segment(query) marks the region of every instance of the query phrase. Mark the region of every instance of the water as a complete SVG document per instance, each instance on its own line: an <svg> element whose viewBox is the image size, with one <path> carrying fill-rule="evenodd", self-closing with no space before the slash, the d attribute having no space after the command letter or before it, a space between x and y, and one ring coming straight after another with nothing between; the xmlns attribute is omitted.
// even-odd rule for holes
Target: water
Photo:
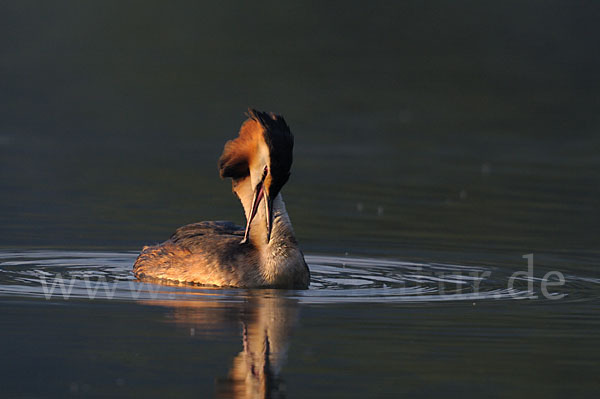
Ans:
<svg viewBox="0 0 600 399"><path fill-rule="evenodd" d="M270 1L236 5L183 2L166 7L160 2L33 2L5 2L0 5L0 314L0 392L7 397L121 396L176 397L334 397L431 397L435 395L502 397L592 397L597 393L600 352L599 280L600 199L599 70L597 4L573 5L562 2L452 2L353 3L285 5ZM214 289L139 283L130 272L140 247L165 240L179 225L202 220L229 220L243 224L241 207L215 169L224 141L235 136L247 106L283 113L296 137L294 166L283 196L313 277L308 291Z"/></svg>
<svg viewBox="0 0 600 399"><path fill-rule="evenodd" d="M586 393L596 388L595 373L599 351L597 343L600 279L570 274L541 291L544 280L534 268L534 278L498 267L412 262L352 257L307 256L313 277L308 291L219 289L183 285L167 286L136 281L130 270L137 254L129 252L53 251L0 251L0 292L5 342L2 352L4 360L4 392L9 395L58 396L69 394L103 395L195 396L215 393L219 397L291 396L388 396L399 392L424 397L444 391L460 394L487 394L492 383L499 397L533 395ZM25 387L20 375L28 370L36 375ZM544 376L559 373L566 377L549 382ZM269 343L267 367L264 353L267 339ZM564 370L578 370L574 375Z"/></svg>
<svg viewBox="0 0 600 399"><path fill-rule="evenodd" d="M433 263L428 264L378 259L308 255L306 259L311 268L311 283L309 290L287 291L272 290L277 296L288 298L302 304L388 303L426 303L438 301L472 301L475 307L477 301L528 299L575 301L595 301L600 279L573 275L565 275L559 271L550 271L551 275L537 276L532 263L519 272L491 267ZM135 301L142 300L171 301L195 301L199 299L212 301L237 302L246 300L248 293L259 294L264 290L220 289L173 283L166 285L137 280L130 269L138 254L128 252L116 253L64 251L46 251L0 252L1 278L0 295L53 299L62 298L66 300L74 299Z"/></svg>

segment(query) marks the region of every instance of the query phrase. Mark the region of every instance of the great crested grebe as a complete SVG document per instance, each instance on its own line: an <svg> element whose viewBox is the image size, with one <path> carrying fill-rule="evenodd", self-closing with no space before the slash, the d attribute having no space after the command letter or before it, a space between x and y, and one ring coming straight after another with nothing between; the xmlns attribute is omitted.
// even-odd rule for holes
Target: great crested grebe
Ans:
<svg viewBox="0 0 600 399"><path fill-rule="evenodd" d="M294 138L282 116L250 109L236 139L227 142L218 163L221 178L231 178L233 190L242 203L247 221L245 229L230 222L198 222L181 227L164 243L154 246L145 246L135 262L133 270L136 277L224 287L269 288L308 288L310 277L309 269L299 248L280 191L289 178L292 161Z"/></svg>

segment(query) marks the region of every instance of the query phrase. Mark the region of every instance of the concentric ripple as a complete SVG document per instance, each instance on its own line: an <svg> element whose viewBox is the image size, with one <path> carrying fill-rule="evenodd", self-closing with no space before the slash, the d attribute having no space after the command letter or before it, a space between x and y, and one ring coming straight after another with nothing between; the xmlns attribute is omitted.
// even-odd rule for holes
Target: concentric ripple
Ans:
<svg viewBox="0 0 600 399"><path fill-rule="evenodd" d="M539 300L590 299L600 286L600 279L564 275L565 282L560 286L552 285L552 289L540 290L541 279L493 267L432 263L417 263L394 260L310 255L306 257L312 275L310 289L302 291L277 291L278 295L284 295L304 303L381 303L533 299ZM187 285L171 286L137 281L130 270L138 253L126 252L35 251L0 251L0 296L37 297L52 300L86 299L91 300L179 300L244 301L254 291L241 289L219 289ZM266 294L273 291L261 290Z"/></svg>

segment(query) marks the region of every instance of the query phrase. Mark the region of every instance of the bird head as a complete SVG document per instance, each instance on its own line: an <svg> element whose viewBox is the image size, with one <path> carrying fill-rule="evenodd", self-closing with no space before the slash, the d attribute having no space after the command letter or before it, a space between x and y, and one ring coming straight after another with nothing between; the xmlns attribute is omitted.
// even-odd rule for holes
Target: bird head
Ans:
<svg viewBox="0 0 600 399"><path fill-rule="evenodd" d="M242 243L246 242L249 236L250 226L260 206L265 206L267 237L267 242L270 241L273 219L273 201L289 178L293 157L294 138L282 116L250 109L247 114L248 118L243 124L238 137L226 143L222 154L219 160L219 171L222 178L232 178L234 190L244 204L243 189L251 191L251 201L243 205L247 208L247 224L245 234Z"/></svg>

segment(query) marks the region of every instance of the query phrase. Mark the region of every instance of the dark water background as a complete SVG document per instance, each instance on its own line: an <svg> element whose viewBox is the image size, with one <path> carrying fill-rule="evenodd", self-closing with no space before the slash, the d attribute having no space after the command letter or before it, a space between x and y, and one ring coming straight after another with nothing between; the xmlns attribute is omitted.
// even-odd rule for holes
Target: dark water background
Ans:
<svg viewBox="0 0 600 399"><path fill-rule="evenodd" d="M242 345L240 325L264 325L284 331L289 349L280 370L287 397L428 397L441 394L502 397L591 397L597 392L600 355L599 281L600 239L600 98L599 5L593 2L529 1L488 2L460 1L251 3L126 1L11 1L0 4L0 342L0 392L9 397L59 397L71 395L233 396L222 383ZM129 285L131 265L140 246L165 240L177 226L200 220L231 220L242 224L243 214L227 183L219 180L215 165L225 140L235 137L248 106L284 114L296 137L294 168L283 194L299 240L313 270L313 284L308 293L228 290L218 294L172 287L155 297L132 299L128 286L119 287L117 297L88 300L82 278L88 275ZM535 299L516 299L506 285L513 272L526 270L526 254L535 254ZM76 278L75 297L45 299L39 277L60 275ZM540 279L550 270L561 271L567 283L551 290L566 297L551 301L540 295ZM474 296L468 274L489 271L481 286L491 297ZM271 318L287 321L272 325L260 310L287 315ZM450 287L440 283L446 273L454 276ZM521 298L527 282L521 280L516 297Z"/></svg>

